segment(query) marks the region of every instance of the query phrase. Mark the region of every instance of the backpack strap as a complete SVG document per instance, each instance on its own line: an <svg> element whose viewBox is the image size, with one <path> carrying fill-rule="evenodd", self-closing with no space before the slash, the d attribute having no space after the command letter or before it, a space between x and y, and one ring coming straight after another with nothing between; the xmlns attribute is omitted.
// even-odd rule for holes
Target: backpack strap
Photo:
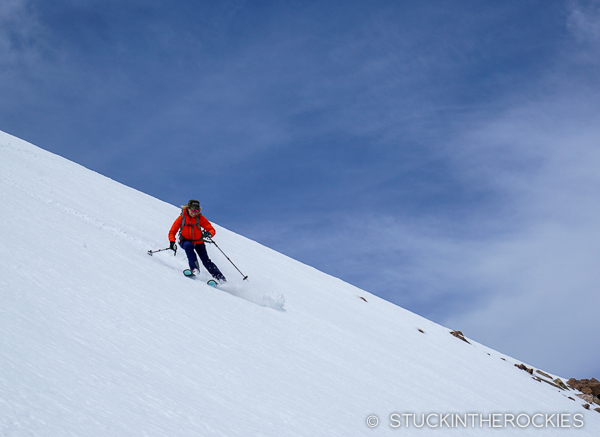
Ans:
<svg viewBox="0 0 600 437"><path fill-rule="evenodd" d="M186 216L183 209L182 210L181 214L182 218L181 226L179 232L179 241L181 241L182 237L182 231L185 226L197 226L200 233L200 236L202 236L202 231L203 229L200 224L200 218L201 214L199 213L196 219L196 223L190 225L186 224Z"/></svg>
<svg viewBox="0 0 600 437"><path fill-rule="evenodd" d="M183 229L185 225L185 216L183 208L181 214L182 219L180 228L179 233L179 240L181 243L181 234Z"/></svg>

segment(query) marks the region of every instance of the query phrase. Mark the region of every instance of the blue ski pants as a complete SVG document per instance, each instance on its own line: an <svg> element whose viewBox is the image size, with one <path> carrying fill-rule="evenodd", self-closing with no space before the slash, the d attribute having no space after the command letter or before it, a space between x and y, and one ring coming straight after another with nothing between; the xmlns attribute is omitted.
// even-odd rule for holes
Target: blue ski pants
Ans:
<svg viewBox="0 0 600 437"><path fill-rule="evenodd" d="M216 279L221 280L225 280L224 276L215 264L209 258L206 247L203 243L194 245L190 240L181 240L179 244L181 248L185 251L188 259L190 270L199 269L199 266L196 254L197 253L203 265L209 273Z"/></svg>

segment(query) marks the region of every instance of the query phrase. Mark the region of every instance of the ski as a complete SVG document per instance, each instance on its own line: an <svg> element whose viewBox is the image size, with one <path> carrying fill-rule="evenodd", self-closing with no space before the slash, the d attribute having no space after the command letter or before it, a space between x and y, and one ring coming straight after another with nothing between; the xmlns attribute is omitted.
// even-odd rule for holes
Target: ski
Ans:
<svg viewBox="0 0 600 437"><path fill-rule="evenodd" d="M194 277L196 276L193 271L189 269L185 269L184 271L183 269L183 274L187 277ZM214 288L217 288L218 284L218 282L213 279L211 279L207 281L207 285L208 285Z"/></svg>

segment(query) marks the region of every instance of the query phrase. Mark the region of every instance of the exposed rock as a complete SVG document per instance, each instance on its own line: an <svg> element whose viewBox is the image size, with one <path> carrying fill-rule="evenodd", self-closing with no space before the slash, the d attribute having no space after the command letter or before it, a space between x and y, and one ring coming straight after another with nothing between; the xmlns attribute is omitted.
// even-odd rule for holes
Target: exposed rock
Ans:
<svg viewBox="0 0 600 437"><path fill-rule="evenodd" d="M515 364L515 368L516 367L527 372L531 374L533 374L533 368L528 368L523 364Z"/></svg>
<svg viewBox="0 0 600 437"><path fill-rule="evenodd" d="M577 394L578 397L586 401L586 402L593 403L600 405L600 399L597 397L591 394Z"/></svg>
<svg viewBox="0 0 600 437"><path fill-rule="evenodd" d="M470 344L470 342L466 340L466 339L461 331L451 331L450 333L457 338L458 338L467 343Z"/></svg>
<svg viewBox="0 0 600 437"><path fill-rule="evenodd" d="M590 379L585 379L577 380L574 378L570 378L567 383L571 388L578 390L585 394L591 394L597 397L600 397L600 381L594 378Z"/></svg>
<svg viewBox="0 0 600 437"><path fill-rule="evenodd" d="M560 378L557 378L552 381L561 388L565 390L568 390L568 388L565 384Z"/></svg>
<svg viewBox="0 0 600 437"><path fill-rule="evenodd" d="M536 374L537 373L549 379L552 379L552 377L544 372L540 370L536 370Z"/></svg>
<svg viewBox="0 0 600 437"><path fill-rule="evenodd" d="M594 410L598 412L599 414L600 412L600 408L595 408Z"/></svg>
<svg viewBox="0 0 600 437"><path fill-rule="evenodd" d="M594 401L594 396L590 394L576 394L576 396L580 398L589 403L593 403Z"/></svg>
<svg viewBox="0 0 600 437"><path fill-rule="evenodd" d="M545 379L540 378L536 376L533 376L533 379L539 382L543 382L548 384L552 386L561 390L564 390L561 386ZM530 368L529 370L531 370Z"/></svg>
<svg viewBox="0 0 600 437"><path fill-rule="evenodd" d="M557 379L552 380L552 376L538 369L536 373L548 379L542 379L535 376L533 378L540 381L547 383L553 386L562 390L569 390L569 389L560 378L555 378ZM523 365L524 368L517 366L518 367L523 369L524 370L529 371L529 369L528 369Z"/></svg>
<svg viewBox="0 0 600 437"><path fill-rule="evenodd" d="M590 404L584 404L583 407L584 408L588 410L590 409Z"/></svg>

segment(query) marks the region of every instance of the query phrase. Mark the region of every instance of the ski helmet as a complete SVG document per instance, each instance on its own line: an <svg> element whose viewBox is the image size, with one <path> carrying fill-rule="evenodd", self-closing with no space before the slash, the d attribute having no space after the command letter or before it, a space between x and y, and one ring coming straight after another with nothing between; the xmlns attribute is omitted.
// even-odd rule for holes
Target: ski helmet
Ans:
<svg viewBox="0 0 600 437"><path fill-rule="evenodd" d="M199 201L197 200L192 199L191 201L190 199L187 205L189 209L194 210L201 210L202 208Z"/></svg>

